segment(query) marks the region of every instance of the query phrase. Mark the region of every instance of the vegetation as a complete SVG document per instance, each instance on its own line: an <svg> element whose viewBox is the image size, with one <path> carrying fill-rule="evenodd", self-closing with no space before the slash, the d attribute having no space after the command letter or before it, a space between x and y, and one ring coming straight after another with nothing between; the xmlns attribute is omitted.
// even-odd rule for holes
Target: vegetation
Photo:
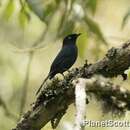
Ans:
<svg viewBox="0 0 130 130"><path fill-rule="evenodd" d="M120 45L120 44L129 40L130 31L129 28L129 19L130 13L129 8L130 0L108 0L62 0L0 0L0 68L0 82L1 80L0 89L0 128L3 130L11 129L16 125L22 114L30 108L30 104L35 101L35 92L39 87L44 78L47 74L51 63L58 51L61 46L62 40L66 35L74 32L83 33L78 40L77 44L79 49L79 57L74 67L78 67L84 64L86 59L91 63L95 62L103 57L105 55L109 47ZM96 113L95 115L87 114L91 118L102 119L102 116L96 112L100 110L95 110L95 104L92 104L89 109L90 113ZM129 87L129 80L124 83L121 79L121 76L116 79L110 79L114 82L123 84L126 88ZM68 120L71 122L73 117L68 113L64 119L64 121ZM47 125L45 129L50 129L50 125ZM75 111L71 108L70 112L72 113ZM61 122L61 127L65 123ZM91 110L93 106L94 110ZM96 105L100 106L98 103ZM58 129L63 129L59 127Z"/></svg>

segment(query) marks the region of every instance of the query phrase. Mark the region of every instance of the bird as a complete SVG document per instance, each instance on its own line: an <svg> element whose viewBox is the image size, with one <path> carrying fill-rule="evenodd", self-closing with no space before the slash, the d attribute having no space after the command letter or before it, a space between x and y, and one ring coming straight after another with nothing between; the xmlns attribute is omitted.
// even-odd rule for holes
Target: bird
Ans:
<svg viewBox="0 0 130 130"><path fill-rule="evenodd" d="M55 75L59 73L63 75L64 77L64 74L63 73L69 69L75 62L77 58L78 54L78 49L76 45L76 41L78 37L79 35L80 37L80 32L79 34L73 33L75 34L70 34L66 36L63 40L62 47L61 49L55 58L51 65L50 70L47 76L44 80L39 88L36 93L36 96L40 91L41 89L44 84L48 79L52 79Z"/></svg>

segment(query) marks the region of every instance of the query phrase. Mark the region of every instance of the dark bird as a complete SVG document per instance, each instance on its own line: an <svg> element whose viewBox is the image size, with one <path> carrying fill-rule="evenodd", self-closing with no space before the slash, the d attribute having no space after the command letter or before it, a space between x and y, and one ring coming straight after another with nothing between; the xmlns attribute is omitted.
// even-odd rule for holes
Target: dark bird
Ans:
<svg viewBox="0 0 130 130"><path fill-rule="evenodd" d="M39 93L42 87L46 81L47 79L51 79L58 73L62 74L63 76L63 72L64 72L70 68L75 62L77 58L78 52L76 44L76 41L77 37L81 34L71 34L69 35L64 38L62 47L60 51L54 60L51 66L50 71L48 75L43 82L37 92L36 95Z"/></svg>

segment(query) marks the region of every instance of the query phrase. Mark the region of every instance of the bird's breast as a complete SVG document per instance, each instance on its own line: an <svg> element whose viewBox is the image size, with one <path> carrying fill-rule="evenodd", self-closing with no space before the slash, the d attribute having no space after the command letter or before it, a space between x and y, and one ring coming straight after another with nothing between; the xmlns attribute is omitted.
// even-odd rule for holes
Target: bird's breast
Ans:
<svg viewBox="0 0 130 130"><path fill-rule="evenodd" d="M67 49L65 49L69 55L69 56L75 60L76 60L77 56L78 50L76 45L71 45L67 47L65 48Z"/></svg>
<svg viewBox="0 0 130 130"><path fill-rule="evenodd" d="M63 47L64 49L62 50L68 51L65 53L72 54L76 54L77 56L77 50L78 52L77 46L72 44L73 45L68 45Z"/></svg>

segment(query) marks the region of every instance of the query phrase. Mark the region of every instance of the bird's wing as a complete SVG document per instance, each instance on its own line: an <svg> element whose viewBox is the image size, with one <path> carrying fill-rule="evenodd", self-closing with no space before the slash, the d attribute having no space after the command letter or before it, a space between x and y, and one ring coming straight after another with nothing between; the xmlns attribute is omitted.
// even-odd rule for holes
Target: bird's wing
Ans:
<svg viewBox="0 0 130 130"><path fill-rule="evenodd" d="M52 73L56 73L54 72L59 73L61 71L65 71L65 70L70 68L74 62L73 60L75 60L73 57L72 51L68 49L69 50L63 49L62 49L57 56L53 62L51 66L50 72ZM66 52L67 50L67 54Z"/></svg>
<svg viewBox="0 0 130 130"><path fill-rule="evenodd" d="M65 51L61 50L59 54L57 55L52 64L51 68L57 68L57 67L62 65L60 64L62 64L67 60L68 60L71 55L69 54L71 53L66 53Z"/></svg>

